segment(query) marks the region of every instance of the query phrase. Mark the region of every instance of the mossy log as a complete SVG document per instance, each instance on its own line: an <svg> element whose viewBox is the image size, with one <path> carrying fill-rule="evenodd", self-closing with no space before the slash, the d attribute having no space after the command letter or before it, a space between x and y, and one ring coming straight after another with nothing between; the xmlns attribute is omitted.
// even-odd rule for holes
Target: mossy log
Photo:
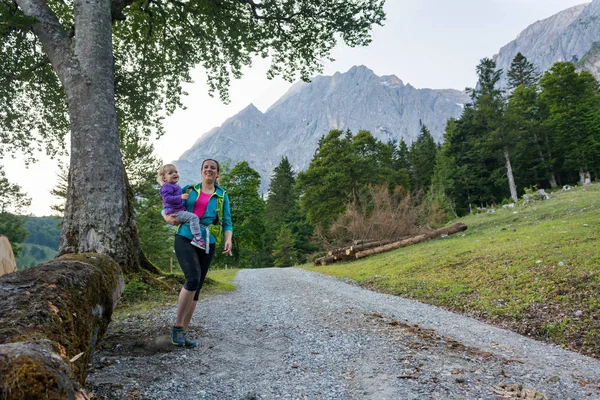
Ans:
<svg viewBox="0 0 600 400"><path fill-rule="evenodd" d="M86 395L82 389L93 353L105 332L124 285L124 281L121 269L111 258L97 253L65 255L48 263L0 277L0 399L85 399Z"/></svg>
<svg viewBox="0 0 600 400"><path fill-rule="evenodd" d="M356 260L357 259L363 258L373 254L376 254L416 244L444 234L449 235L463 231L467 229L466 225L462 223L457 223L450 226L430 231L424 234L409 238L399 241L376 247L355 253Z"/></svg>

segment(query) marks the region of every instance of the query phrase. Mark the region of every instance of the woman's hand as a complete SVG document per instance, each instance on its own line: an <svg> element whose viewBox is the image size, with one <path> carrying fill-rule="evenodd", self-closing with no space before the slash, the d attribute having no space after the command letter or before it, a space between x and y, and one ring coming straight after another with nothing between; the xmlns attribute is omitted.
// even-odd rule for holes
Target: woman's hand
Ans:
<svg viewBox="0 0 600 400"><path fill-rule="evenodd" d="M221 253L223 254L227 254L231 252L232 248L232 232L228 230L224 232L224 241L225 239L224 247L224 251Z"/></svg>
<svg viewBox="0 0 600 400"><path fill-rule="evenodd" d="M167 223L175 226L180 224L180 221L176 219L176 214L171 214L167 215L164 210L160 212L162 213L161 214Z"/></svg>

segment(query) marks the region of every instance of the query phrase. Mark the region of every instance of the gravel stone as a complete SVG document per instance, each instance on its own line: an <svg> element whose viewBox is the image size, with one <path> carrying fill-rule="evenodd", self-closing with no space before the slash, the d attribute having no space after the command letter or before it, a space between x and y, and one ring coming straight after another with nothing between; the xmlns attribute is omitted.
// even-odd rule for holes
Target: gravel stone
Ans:
<svg viewBox="0 0 600 400"><path fill-rule="evenodd" d="M600 361L485 324L477 320L414 301L370 291L348 282L295 268L242 270L236 276L234 292L209 297L200 301L189 331L198 341L197 349L180 349L170 344L170 327L175 317L175 307L129 318L110 325L101 351L96 354L86 383L96 399L350 399L483 399L516 398L547 399L600 399Z"/></svg>

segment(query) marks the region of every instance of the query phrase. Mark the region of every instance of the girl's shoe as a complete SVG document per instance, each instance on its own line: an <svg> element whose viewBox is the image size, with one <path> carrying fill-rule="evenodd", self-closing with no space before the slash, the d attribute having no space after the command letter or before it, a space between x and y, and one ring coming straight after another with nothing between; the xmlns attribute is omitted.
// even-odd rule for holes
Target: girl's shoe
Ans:
<svg viewBox="0 0 600 400"><path fill-rule="evenodd" d="M200 236L196 236L198 237L194 237L191 242L192 245L201 249L204 250L206 249L206 245L205 240Z"/></svg>

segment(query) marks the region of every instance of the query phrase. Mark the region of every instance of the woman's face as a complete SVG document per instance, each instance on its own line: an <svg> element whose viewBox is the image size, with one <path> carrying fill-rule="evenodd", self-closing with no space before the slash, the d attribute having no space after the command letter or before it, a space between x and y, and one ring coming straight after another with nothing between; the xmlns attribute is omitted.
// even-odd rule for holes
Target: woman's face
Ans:
<svg viewBox="0 0 600 400"><path fill-rule="evenodd" d="M218 177L218 166L216 162L212 160L206 160L202 165L201 174L202 180L205 181L212 181L214 182Z"/></svg>

